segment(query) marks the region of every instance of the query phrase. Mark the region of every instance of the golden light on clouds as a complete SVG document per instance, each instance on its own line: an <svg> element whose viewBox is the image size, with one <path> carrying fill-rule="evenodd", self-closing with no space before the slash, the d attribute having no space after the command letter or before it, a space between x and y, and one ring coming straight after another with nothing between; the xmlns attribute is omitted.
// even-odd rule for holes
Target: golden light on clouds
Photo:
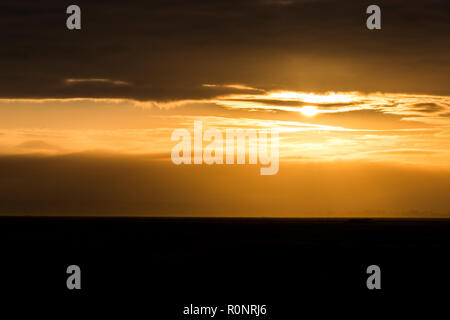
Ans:
<svg viewBox="0 0 450 320"><path fill-rule="evenodd" d="M122 153L168 153L172 146L170 135L175 128L191 129L195 120L203 120L205 127L228 128L251 128L262 129L275 128L280 131L280 161L320 162L337 160L398 162L412 164L449 166L450 160L450 97L442 96L379 93L365 94L355 92L313 93L278 91L266 91L236 84L227 86L239 91L253 89L260 93L249 94L245 92L219 96L211 99L177 100L162 103L155 101L136 101L128 99L0 99L0 115L2 122L0 147L2 154L46 153L67 153L94 150L104 150ZM206 85L213 90L217 85Z"/></svg>
<svg viewBox="0 0 450 320"><path fill-rule="evenodd" d="M278 99L288 101L294 101L296 100L308 103L348 103L352 102L356 95L355 93L336 93L332 92L324 94L309 93L287 92L284 91L280 92L273 92L266 95L270 98Z"/></svg>

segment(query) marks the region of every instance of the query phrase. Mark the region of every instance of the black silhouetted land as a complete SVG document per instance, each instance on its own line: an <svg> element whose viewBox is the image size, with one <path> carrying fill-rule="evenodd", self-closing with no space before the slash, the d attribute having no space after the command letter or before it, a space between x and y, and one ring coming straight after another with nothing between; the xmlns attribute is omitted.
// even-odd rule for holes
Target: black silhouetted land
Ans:
<svg viewBox="0 0 450 320"><path fill-rule="evenodd" d="M50 218L2 217L0 221L0 238L2 245L2 288L21 299L29 294L32 299L47 297L65 300L70 304L76 299L79 308L86 301L97 305L103 301L133 301L133 308L143 308L147 313L170 319L180 318L182 307L191 304L267 304L273 319L285 319L289 315L298 315L306 308L336 302L343 307L347 303L383 307L397 305L398 299L419 299L421 303L430 298L435 302L446 297L445 291L449 284L450 220L304 219L200 219L178 218ZM66 290L66 267L72 264L80 265L82 272L82 290L78 292ZM369 291L366 287L366 267L372 264L380 265L382 273L382 291ZM335 314L336 310L324 308L320 312Z"/></svg>

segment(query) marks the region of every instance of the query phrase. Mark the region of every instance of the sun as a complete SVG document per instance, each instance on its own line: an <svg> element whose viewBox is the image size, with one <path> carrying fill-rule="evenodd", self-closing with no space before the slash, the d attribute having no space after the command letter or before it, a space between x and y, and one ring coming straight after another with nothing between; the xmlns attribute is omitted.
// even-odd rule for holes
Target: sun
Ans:
<svg viewBox="0 0 450 320"><path fill-rule="evenodd" d="M318 108L314 106L305 106L301 108L300 107L300 112L304 115L308 117L312 117L318 114L319 112Z"/></svg>

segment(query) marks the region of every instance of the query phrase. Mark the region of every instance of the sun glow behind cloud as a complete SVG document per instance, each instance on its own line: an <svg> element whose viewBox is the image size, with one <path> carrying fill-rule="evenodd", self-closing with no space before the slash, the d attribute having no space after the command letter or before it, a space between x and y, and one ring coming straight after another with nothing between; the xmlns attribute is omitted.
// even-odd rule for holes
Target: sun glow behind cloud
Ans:
<svg viewBox="0 0 450 320"><path fill-rule="evenodd" d="M300 112L304 115L310 117L312 117L318 114L319 112L318 108L314 106L307 106L300 108Z"/></svg>

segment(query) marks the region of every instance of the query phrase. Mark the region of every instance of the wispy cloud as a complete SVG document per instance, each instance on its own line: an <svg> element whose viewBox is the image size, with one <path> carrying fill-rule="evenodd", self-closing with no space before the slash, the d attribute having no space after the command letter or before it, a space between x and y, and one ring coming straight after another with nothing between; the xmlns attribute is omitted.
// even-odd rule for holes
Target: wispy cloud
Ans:
<svg viewBox="0 0 450 320"><path fill-rule="evenodd" d="M128 82L119 80L114 80L103 78L66 78L68 79L64 79L64 83L71 85L88 83L99 84L108 84L118 86L128 86L132 85Z"/></svg>
<svg viewBox="0 0 450 320"><path fill-rule="evenodd" d="M259 91L263 92L264 90L241 84L204 84L201 86L209 88L225 88L241 90Z"/></svg>

